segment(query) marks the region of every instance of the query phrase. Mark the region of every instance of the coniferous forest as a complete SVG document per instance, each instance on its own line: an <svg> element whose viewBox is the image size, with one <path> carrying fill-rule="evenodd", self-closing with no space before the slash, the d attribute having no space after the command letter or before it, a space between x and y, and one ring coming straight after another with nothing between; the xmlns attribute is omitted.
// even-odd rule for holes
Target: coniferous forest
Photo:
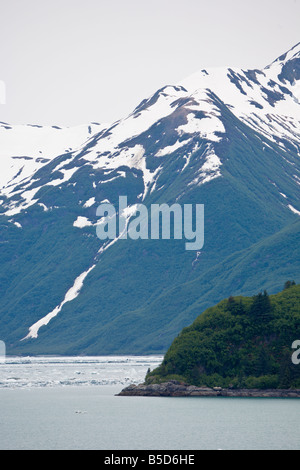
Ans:
<svg viewBox="0 0 300 470"><path fill-rule="evenodd" d="M153 371L148 373L146 377L146 383L160 382L173 379L198 386L240 388L279 389L300 388L300 364L294 363L292 357L295 352L293 348L293 343L300 339L300 285L296 285L294 281L287 281L282 292L269 296L265 290L252 297L230 297L222 301L215 306L208 309L196 319L192 325L184 329L173 342L166 354L163 363Z"/></svg>

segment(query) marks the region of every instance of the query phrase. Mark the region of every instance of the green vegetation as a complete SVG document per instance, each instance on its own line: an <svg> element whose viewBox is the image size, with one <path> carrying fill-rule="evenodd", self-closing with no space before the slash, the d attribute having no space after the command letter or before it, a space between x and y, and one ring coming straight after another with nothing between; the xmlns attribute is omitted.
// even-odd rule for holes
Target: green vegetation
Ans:
<svg viewBox="0 0 300 470"><path fill-rule="evenodd" d="M75 228L72 223L80 216L86 217L95 225L97 221L96 205L84 210L83 203L94 196L97 204L106 199L117 207L119 195L127 195L130 206L139 202L138 195L144 192L143 172L123 166L110 175L87 164L83 153L73 162L80 168L67 183L56 186L48 185L49 181L63 176L52 171L71 157L65 154L41 169L34 177L33 187L46 184L36 195L40 203L54 210L45 211L37 203L13 218L0 215L0 338L6 343L8 355L43 355L164 354L182 329L193 322L199 314L228 296L252 296L260 290L273 294L280 290L288 278L299 283L300 261L300 218L287 207L292 206L299 210L299 186L294 174L300 163L296 148L291 147L288 154L273 142L267 141L241 122L219 102L227 137L214 147L222 163L222 176L200 185L190 184L200 172L206 158L207 142L196 135L184 148L162 158L154 157L158 149L175 143L178 138L177 127L184 123L185 115L162 119L159 124L128 142L126 146L142 145L145 149L146 167L152 172L162 165L154 191L149 190L144 202L150 208L150 204L205 204L205 244L200 254L185 250L185 240L120 240L99 256L100 243L95 227ZM28 328L60 304L78 276L94 264L95 258L100 260L85 281L79 296L65 305L59 315L39 331L38 339L20 341L28 332ZM189 165L182 171L189 153ZM125 171L126 177L113 178ZM22 229L15 226L14 220L22 225Z"/></svg>
<svg viewBox="0 0 300 470"><path fill-rule="evenodd" d="M300 365L293 364L292 359L293 350L291 345L295 340L300 339L300 285L296 285L294 281L287 281L282 292L269 296L266 291L252 297L231 297L208 309L196 319L192 325L184 329L173 342L166 354L163 363L157 368L146 375L146 383L154 383L174 379L198 386L217 386L235 388L257 388L261 389L274 388L300 388Z"/></svg>

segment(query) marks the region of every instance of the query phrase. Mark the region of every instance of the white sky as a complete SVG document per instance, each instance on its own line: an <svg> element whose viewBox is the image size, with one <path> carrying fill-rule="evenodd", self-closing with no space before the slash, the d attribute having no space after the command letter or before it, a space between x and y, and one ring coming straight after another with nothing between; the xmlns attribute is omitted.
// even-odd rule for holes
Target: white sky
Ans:
<svg viewBox="0 0 300 470"><path fill-rule="evenodd" d="M300 41L300 0L101 0L0 0L0 79L6 84L6 105L0 103L0 120L14 124L75 125L93 122L112 122L127 115L144 99L163 86L177 82L202 68L218 66L235 66L245 68L262 68Z"/></svg>

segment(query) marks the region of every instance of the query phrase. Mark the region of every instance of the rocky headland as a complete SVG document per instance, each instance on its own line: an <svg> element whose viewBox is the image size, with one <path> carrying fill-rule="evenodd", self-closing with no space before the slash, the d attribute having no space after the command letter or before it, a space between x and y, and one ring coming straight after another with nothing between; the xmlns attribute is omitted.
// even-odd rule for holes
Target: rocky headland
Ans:
<svg viewBox="0 0 300 470"><path fill-rule="evenodd" d="M206 387L199 387L175 381L168 381L168 382L157 384L148 384L130 385L122 390L117 396L134 396L157 397L237 397L246 397L269 398L300 398L300 389L289 390L279 389L268 389L264 390L258 389L235 389L216 387L212 388Z"/></svg>

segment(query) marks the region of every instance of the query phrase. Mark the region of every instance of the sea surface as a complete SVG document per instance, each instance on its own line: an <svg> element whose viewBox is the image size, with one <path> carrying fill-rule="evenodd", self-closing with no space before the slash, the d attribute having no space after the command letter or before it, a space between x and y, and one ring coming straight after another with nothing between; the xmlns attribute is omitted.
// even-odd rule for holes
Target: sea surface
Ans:
<svg viewBox="0 0 300 470"><path fill-rule="evenodd" d="M129 383L139 383L143 381L148 368L152 369L161 363L162 357L158 356L106 357L47 357L7 358L5 363L0 364L0 450L27 449L40 450L86 450L90 449L109 450L184 450L236 449L300 450L300 399L196 397L120 397L116 395Z"/></svg>

